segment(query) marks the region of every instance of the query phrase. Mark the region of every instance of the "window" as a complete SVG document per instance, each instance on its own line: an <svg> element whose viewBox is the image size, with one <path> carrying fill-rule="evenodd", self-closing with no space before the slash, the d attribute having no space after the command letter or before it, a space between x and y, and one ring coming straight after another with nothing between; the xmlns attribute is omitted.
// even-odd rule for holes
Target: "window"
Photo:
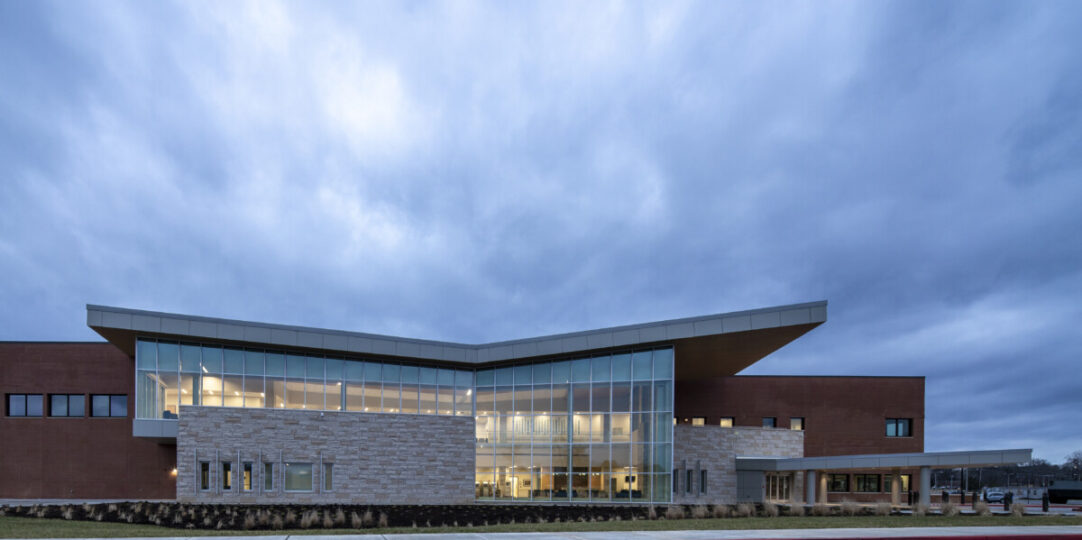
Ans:
<svg viewBox="0 0 1082 540"><path fill-rule="evenodd" d="M692 417L691 422L693 426L705 426L706 421L706 417Z"/></svg>
<svg viewBox="0 0 1082 540"><path fill-rule="evenodd" d="M38 417L42 416L43 404L43 396L40 394L8 394L8 404L7 415L13 417Z"/></svg>
<svg viewBox="0 0 1082 540"><path fill-rule="evenodd" d="M199 482L200 490L205 491L210 490L210 462L202 461L200 464L200 477Z"/></svg>
<svg viewBox="0 0 1082 540"><path fill-rule="evenodd" d="M264 463L263 482L264 480L264 491L273 491L273 487L274 485L273 481L274 477L273 472L273 463Z"/></svg>
<svg viewBox="0 0 1082 540"><path fill-rule="evenodd" d="M911 427L912 423L912 419L906 418L886 418L886 437L912 437L912 432Z"/></svg>
<svg viewBox="0 0 1082 540"><path fill-rule="evenodd" d="M880 476L877 474L856 474L854 477L856 492L878 493L880 490Z"/></svg>
<svg viewBox="0 0 1082 540"><path fill-rule="evenodd" d="M722 417L720 420L720 426L729 428L733 427L734 423L734 417Z"/></svg>
<svg viewBox="0 0 1082 540"><path fill-rule="evenodd" d="M700 470L700 483L699 490L700 494L706 494L707 490L707 470Z"/></svg>
<svg viewBox="0 0 1082 540"><path fill-rule="evenodd" d="M904 475L900 475L901 483L900 492L908 492L910 484L910 475L906 474ZM886 492L892 492L892 483L893 475L888 474L883 478L884 490Z"/></svg>
<svg viewBox="0 0 1082 540"><path fill-rule="evenodd" d="M333 463L323 463L323 491L333 491Z"/></svg>
<svg viewBox="0 0 1082 540"><path fill-rule="evenodd" d="M52 394L50 397L50 405L49 409L51 417L81 417L85 416L84 396L81 394Z"/></svg>
<svg viewBox="0 0 1082 540"><path fill-rule="evenodd" d="M673 468L672 481L672 493L679 493L679 470Z"/></svg>
<svg viewBox="0 0 1082 540"><path fill-rule="evenodd" d="M849 490L848 475L844 474L831 474L828 478L828 492L848 492Z"/></svg>
<svg viewBox="0 0 1082 540"><path fill-rule="evenodd" d="M222 482L221 486L223 491L228 491L232 489L232 462L221 462L221 474Z"/></svg>
<svg viewBox="0 0 1082 540"><path fill-rule="evenodd" d="M762 427L767 428L776 428L776 417L762 417Z"/></svg>
<svg viewBox="0 0 1082 540"><path fill-rule="evenodd" d="M91 412L91 416L96 417L127 417L128 413L127 400L127 395L110 395L96 394L91 396L92 407Z"/></svg>
<svg viewBox="0 0 1082 540"><path fill-rule="evenodd" d="M692 493L693 473L695 472L689 468L686 472L686 482L685 489L686 493Z"/></svg>
<svg viewBox="0 0 1082 540"><path fill-rule="evenodd" d="M250 462L244 462L242 468L242 491L251 491L253 488L253 464Z"/></svg>
<svg viewBox="0 0 1082 540"><path fill-rule="evenodd" d="M309 492L313 490L312 473L312 463L285 463L285 474L284 491Z"/></svg>
<svg viewBox="0 0 1082 540"><path fill-rule="evenodd" d="M805 428L805 419L802 417L790 417L790 430L799 430L803 431Z"/></svg>

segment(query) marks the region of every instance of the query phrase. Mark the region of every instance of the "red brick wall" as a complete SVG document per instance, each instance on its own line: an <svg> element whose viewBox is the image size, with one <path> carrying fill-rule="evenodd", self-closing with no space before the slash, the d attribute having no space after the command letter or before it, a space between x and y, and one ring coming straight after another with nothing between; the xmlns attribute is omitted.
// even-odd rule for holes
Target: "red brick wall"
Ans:
<svg viewBox="0 0 1082 540"><path fill-rule="evenodd" d="M3 414L0 418L0 498L84 498L175 499L175 480L169 472L175 465L176 447L132 436L132 419L134 415L134 361L109 343L0 343L0 394L3 400ZM127 394L129 414L127 418L90 418L90 394ZM36 418L7 418L7 397L10 393L43 394L45 403L44 417ZM86 418L48 417L48 394L85 394Z"/></svg>
<svg viewBox="0 0 1082 540"><path fill-rule="evenodd" d="M708 424L717 425L721 417L734 417L737 426L761 426L763 417L776 417L778 427L788 428L790 417L805 417L805 456L924 452L924 377L731 376L702 381L676 383L674 408L679 422L698 416L705 416ZM885 418L913 418L913 437L885 437Z"/></svg>

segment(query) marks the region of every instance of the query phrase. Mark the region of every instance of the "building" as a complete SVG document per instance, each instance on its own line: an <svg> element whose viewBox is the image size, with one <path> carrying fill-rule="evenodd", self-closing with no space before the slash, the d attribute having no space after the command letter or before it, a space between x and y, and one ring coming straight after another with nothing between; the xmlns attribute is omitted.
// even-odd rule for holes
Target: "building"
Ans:
<svg viewBox="0 0 1082 540"><path fill-rule="evenodd" d="M471 345L87 305L87 323L106 343L0 343L0 389L5 399L5 414L0 420L0 498L87 498L174 499L191 502L413 504L530 503L711 503L744 501L897 500L918 470L926 498L929 467L1028 461L1029 450L924 454L924 380L920 377L747 377L737 373L827 321L826 301L494 343Z"/></svg>

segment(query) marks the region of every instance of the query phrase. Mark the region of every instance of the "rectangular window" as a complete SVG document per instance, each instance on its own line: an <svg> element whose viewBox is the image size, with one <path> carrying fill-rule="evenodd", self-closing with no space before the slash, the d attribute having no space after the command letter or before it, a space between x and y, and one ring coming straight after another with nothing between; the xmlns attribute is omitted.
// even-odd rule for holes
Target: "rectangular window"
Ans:
<svg viewBox="0 0 1082 540"><path fill-rule="evenodd" d="M127 395L110 395L96 394L91 396L91 401L92 407L91 412L91 416L96 417L128 417Z"/></svg>
<svg viewBox="0 0 1082 540"><path fill-rule="evenodd" d="M828 478L828 492L848 492L849 490L848 474L831 474Z"/></svg>
<svg viewBox="0 0 1082 540"><path fill-rule="evenodd" d="M273 491L274 482L273 467L273 463L264 463L263 479L264 487L264 491L270 492Z"/></svg>
<svg viewBox="0 0 1082 540"><path fill-rule="evenodd" d="M83 394L52 394L50 397L49 415L53 417L81 417L85 416L84 398Z"/></svg>
<svg viewBox="0 0 1082 540"><path fill-rule="evenodd" d="M285 476L284 490L294 492L309 492L313 490L312 471L312 463L286 463L284 472Z"/></svg>
<svg viewBox="0 0 1082 540"><path fill-rule="evenodd" d="M912 424L912 419L906 418L886 418L886 437L912 437L912 432L911 428Z"/></svg>
<svg viewBox="0 0 1082 540"><path fill-rule="evenodd" d="M206 491L210 490L211 483L210 478L210 462L203 461L199 463L200 469L199 485L201 491Z"/></svg>
<svg viewBox="0 0 1082 540"><path fill-rule="evenodd" d="M40 394L8 394L7 405L7 415L13 417L41 417L43 410L43 396Z"/></svg>
<svg viewBox="0 0 1082 540"><path fill-rule="evenodd" d="M692 417L692 422L691 422L693 426L705 426L706 421L706 417Z"/></svg>
<svg viewBox="0 0 1082 540"><path fill-rule="evenodd" d="M693 475L694 470L688 469L686 472L686 478L685 493L692 493Z"/></svg>
<svg viewBox="0 0 1082 540"><path fill-rule="evenodd" d="M672 478L672 489L673 493L679 493L679 477L680 477L678 469L673 469Z"/></svg>
<svg viewBox="0 0 1082 540"><path fill-rule="evenodd" d="M707 475L708 471L704 469L700 471L700 483L699 490L700 494L707 494Z"/></svg>
<svg viewBox="0 0 1082 540"><path fill-rule="evenodd" d="M333 463L323 463L323 491L333 491Z"/></svg>
<svg viewBox="0 0 1082 540"><path fill-rule="evenodd" d="M223 491L228 491L232 489L232 466L231 462L221 462L221 475L222 481L221 486Z"/></svg>
<svg viewBox="0 0 1082 540"><path fill-rule="evenodd" d="M251 491L253 488L253 464L250 462L244 462L242 470L242 491Z"/></svg>
<svg viewBox="0 0 1082 540"><path fill-rule="evenodd" d="M722 417L720 420L720 426L729 428L733 427L734 423L734 417Z"/></svg>
<svg viewBox="0 0 1082 540"><path fill-rule="evenodd" d="M854 481L857 492L878 493L880 490L880 476L877 474L856 474L854 477Z"/></svg>
<svg viewBox="0 0 1082 540"><path fill-rule="evenodd" d="M790 417L790 430L799 430L803 431L805 428L805 419L802 417Z"/></svg>
<svg viewBox="0 0 1082 540"><path fill-rule="evenodd" d="M776 428L776 417L762 417L762 428Z"/></svg>

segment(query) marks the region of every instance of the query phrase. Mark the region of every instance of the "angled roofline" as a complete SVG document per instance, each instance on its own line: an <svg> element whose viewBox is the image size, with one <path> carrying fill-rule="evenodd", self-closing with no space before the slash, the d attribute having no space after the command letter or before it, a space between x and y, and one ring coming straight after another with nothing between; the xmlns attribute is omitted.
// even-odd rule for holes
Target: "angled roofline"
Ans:
<svg viewBox="0 0 1082 540"><path fill-rule="evenodd" d="M478 364L561 354L571 354L616 347L632 347L740 332L788 327L815 327L827 320L827 301L820 301L604 328L600 329L478 344L469 344L269 323L264 323L87 304L87 325L111 342L125 350L136 334L169 337L180 340L212 339L262 346L313 349L340 354L369 354L469 364Z"/></svg>

